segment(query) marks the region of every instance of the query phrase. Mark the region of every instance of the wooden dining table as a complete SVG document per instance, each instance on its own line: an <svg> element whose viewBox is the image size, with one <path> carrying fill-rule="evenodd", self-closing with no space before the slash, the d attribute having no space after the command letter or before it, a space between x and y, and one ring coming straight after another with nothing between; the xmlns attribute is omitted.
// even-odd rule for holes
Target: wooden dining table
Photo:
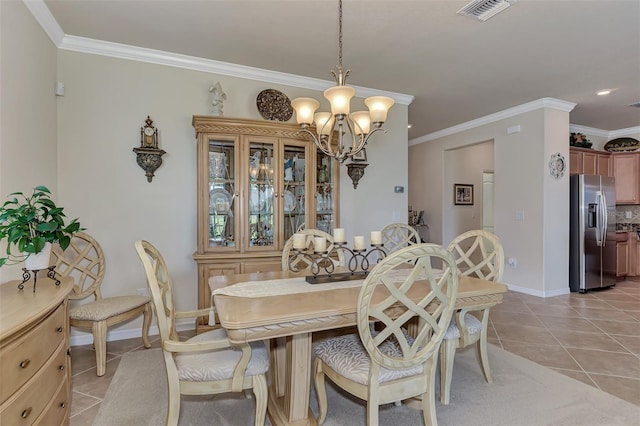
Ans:
<svg viewBox="0 0 640 426"><path fill-rule="evenodd" d="M360 286L351 284L346 285L308 284L304 281L304 274L287 271L268 272L217 276L209 278L209 284L220 323L226 330L231 343L240 343L264 340L270 343L271 364L269 384L268 415L273 425L316 425L316 420L309 407L309 398L311 382L312 332L338 329L356 325L356 312ZM503 294L508 290L506 285L470 277L460 276L455 308L492 306L502 302ZM278 284L297 278L300 283L290 291ZM248 288L247 292L239 291L244 285ZM271 294L270 288L279 289Z"/></svg>

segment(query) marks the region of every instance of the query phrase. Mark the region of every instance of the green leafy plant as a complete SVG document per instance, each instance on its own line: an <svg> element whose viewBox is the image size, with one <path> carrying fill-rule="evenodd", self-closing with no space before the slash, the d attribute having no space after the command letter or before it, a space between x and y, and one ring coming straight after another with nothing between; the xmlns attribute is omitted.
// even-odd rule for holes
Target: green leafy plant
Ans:
<svg viewBox="0 0 640 426"><path fill-rule="evenodd" d="M7 243L6 253L7 257L0 258L0 267L10 262L14 264L24 261L30 254L36 254L42 251L46 243L59 244L63 250L69 246L72 235L82 230L77 218L65 225L65 215L62 207L58 207L51 199L49 189L44 186L36 186L31 196L27 196L20 192L9 194L9 199L0 208L0 241L6 239ZM12 246L23 254L19 256L12 253Z"/></svg>

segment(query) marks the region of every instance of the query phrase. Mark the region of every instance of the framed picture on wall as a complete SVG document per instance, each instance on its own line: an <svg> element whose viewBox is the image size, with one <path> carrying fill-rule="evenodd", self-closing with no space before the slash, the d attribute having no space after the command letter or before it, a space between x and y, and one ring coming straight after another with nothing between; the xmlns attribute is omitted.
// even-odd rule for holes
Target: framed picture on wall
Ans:
<svg viewBox="0 0 640 426"><path fill-rule="evenodd" d="M366 162L367 160L366 150L364 147L361 151L356 154L352 156L352 160L358 162Z"/></svg>
<svg viewBox="0 0 640 426"><path fill-rule="evenodd" d="M454 205L474 205L474 199L473 184L454 184Z"/></svg>

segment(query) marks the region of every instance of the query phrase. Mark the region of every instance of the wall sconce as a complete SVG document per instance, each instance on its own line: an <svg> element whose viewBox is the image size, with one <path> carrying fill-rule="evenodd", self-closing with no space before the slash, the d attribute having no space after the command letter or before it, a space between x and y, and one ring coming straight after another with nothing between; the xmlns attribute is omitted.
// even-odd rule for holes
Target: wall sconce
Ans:
<svg viewBox="0 0 640 426"><path fill-rule="evenodd" d="M348 174L352 181L354 189L356 189L360 179L364 176L364 170L368 165L368 163L356 162L352 162L346 165Z"/></svg>
<svg viewBox="0 0 640 426"><path fill-rule="evenodd" d="M149 115L145 121L145 126L141 128L140 132L141 138L140 147L133 149L137 156L137 163L145 172L148 182L152 182L152 178L154 177L154 173L162 164L162 157L166 152L163 150L158 148L158 130L153 125L153 119L152 121Z"/></svg>

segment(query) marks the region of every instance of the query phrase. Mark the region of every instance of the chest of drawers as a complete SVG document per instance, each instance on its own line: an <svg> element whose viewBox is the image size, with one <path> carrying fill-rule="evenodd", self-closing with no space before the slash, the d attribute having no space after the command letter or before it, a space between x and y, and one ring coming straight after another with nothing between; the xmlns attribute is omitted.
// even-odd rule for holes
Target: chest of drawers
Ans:
<svg viewBox="0 0 640 426"><path fill-rule="evenodd" d="M71 389L71 375L70 371L68 305L67 297L72 288L72 279L64 278L58 287L49 278L39 278L36 292L32 292L32 282L26 283L24 290L17 290L18 281L9 282L0 286L0 378L0 424L5 425L60 425L68 424Z"/></svg>

